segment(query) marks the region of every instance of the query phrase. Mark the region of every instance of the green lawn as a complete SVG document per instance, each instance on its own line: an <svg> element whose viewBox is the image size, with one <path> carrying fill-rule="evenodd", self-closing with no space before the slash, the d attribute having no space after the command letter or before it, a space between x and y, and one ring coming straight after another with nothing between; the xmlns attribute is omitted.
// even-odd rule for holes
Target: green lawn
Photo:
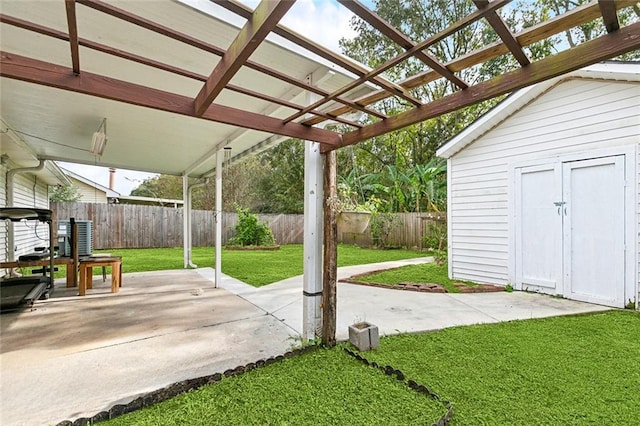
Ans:
<svg viewBox="0 0 640 426"><path fill-rule="evenodd" d="M236 251L223 249L222 256L222 269L224 273L254 286L258 287L298 275L303 274L303 245L285 245L276 251ZM123 257L123 273L175 269L181 269L183 265L183 248L125 249L100 250L96 252L106 252ZM367 249L349 245L338 245L338 266L345 266L396 260L427 256L428 253L410 250L387 250ZM193 247L192 252L192 261L199 267L214 267L214 249L210 247ZM66 276L62 266L55 277L62 277Z"/></svg>
<svg viewBox="0 0 640 426"><path fill-rule="evenodd" d="M224 379L220 382L180 396L140 411L111 420L107 425L326 425L363 425L431 424L446 412L445 408L433 399L412 390L395 379L354 359L338 348L330 350L318 350L251 371L241 376Z"/></svg>
<svg viewBox="0 0 640 426"><path fill-rule="evenodd" d="M402 370L408 378L427 386L454 405L453 425L638 425L640 403L640 312L612 311L604 313L452 328L436 332L385 337L377 350L362 354L370 360ZM387 425L429 424L444 413L444 408L433 400L409 390L393 379L372 368L361 365L334 348L311 353L213 384L141 411L116 419L108 424L127 425L224 424Z"/></svg>
<svg viewBox="0 0 640 426"><path fill-rule="evenodd" d="M358 281L371 282L393 285L405 282L416 283L432 283L441 284L449 292L460 292L453 285L454 282L462 282L469 285L474 285L473 283L457 280L449 280L448 275L447 264L438 265L435 263L427 263L429 264L409 265L385 271L358 277Z"/></svg>

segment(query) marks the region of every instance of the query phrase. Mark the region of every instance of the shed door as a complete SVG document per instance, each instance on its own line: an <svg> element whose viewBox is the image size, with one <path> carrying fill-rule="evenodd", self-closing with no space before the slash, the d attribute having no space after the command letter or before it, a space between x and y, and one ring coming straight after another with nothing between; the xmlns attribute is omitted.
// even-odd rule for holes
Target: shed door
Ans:
<svg viewBox="0 0 640 426"><path fill-rule="evenodd" d="M624 155L587 160L563 163L563 196L565 203L563 236L565 296L577 300L621 307L624 303L624 286L625 264L624 254L625 218L625 196Z"/></svg>
<svg viewBox="0 0 640 426"><path fill-rule="evenodd" d="M558 213L558 207L556 203L562 198L561 185L562 175L560 165L556 163L538 166L517 168L515 178L515 224L516 288L523 290L529 289L533 290L541 287L554 294L562 293L561 283L562 271L562 218Z"/></svg>

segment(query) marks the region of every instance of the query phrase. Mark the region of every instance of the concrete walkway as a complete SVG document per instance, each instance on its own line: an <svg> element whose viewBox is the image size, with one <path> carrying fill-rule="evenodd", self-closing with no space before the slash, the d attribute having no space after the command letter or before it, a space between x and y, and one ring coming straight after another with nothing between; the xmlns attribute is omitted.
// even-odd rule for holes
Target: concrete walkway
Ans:
<svg viewBox="0 0 640 426"><path fill-rule="evenodd" d="M224 275L220 288L214 288L212 268L197 269L126 274L123 278L124 285L118 294L109 294L109 280L103 284L101 277L95 277L93 290L83 298L75 296L76 289L66 289L59 283L55 298L37 303L35 310L1 315L0 376L0 425L55 424L62 420L89 417L116 404L128 402L143 394L182 380L211 374L284 352L294 344L302 329L302 278L296 277L257 289ZM382 334L431 330L457 325L484 323L607 310L605 307L527 293L429 294L369 287L340 283L338 287L338 339L347 339L347 325L364 319L379 326ZM339 278L368 271L424 262L429 259L413 259L403 261L339 268Z"/></svg>
<svg viewBox="0 0 640 426"><path fill-rule="evenodd" d="M358 321L366 321L377 325L382 335L435 330L455 326L476 324L602 311L611 309L607 307L531 293L519 292L478 293L473 294L423 293L372 287L338 282L337 321L337 340L348 340L348 326ZM281 321L298 334L302 334L302 275L262 287L255 288L228 277L220 285L255 305ZM432 261L431 257L338 268L338 280L370 271L386 269ZM204 275L213 274L213 270L199 270Z"/></svg>

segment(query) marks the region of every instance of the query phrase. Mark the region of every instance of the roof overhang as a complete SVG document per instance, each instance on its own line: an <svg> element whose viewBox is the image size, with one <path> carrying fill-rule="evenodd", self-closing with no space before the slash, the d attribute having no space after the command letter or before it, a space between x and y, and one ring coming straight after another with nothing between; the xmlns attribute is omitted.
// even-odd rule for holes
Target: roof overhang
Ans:
<svg viewBox="0 0 640 426"><path fill-rule="evenodd" d="M9 129L4 121L0 120L2 127L0 134L0 152L3 158L2 161L7 163L9 169L26 168L35 167L39 165L39 157L23 139L22 136ZM49 185L69 185L71 183L63 170L53 161L46 161L43 169L28 172L38 177L41 182Z"/></svg>
<svg viewBox="0 0 640 426"><path fill-rule="evenodd" d="M9 128L21 133L38 158L178 175L208 176L215 167L215 154L223 148L232 148L232 162L291 137L320 142L323 152L350 145L547 80L640 48L640 22L621 27L616 10L636 4L630 0L590 2L515 33L498 14L510 0L474 0L478 9L423 41L413 41L355 0L338 1L405 50L373 70L328 50L278 24L290 5L291 1L263 1L254 11L235 1L208 1L201 10L173 0L155 1L151 9L146 1L54 0L38 2L3 2L0 29L1 114ZM494 29L500 40L443 64L428 53L429 47L456 34L462 28L477 22ZM524 48L559 33L596 20L609 33L536 62L527 57ZM512 55L517 62L513 70L476 84L461 80L464 71L502 55ZM412 90L440 79L447 80L453 88L444 97L430 101L415 98ZM384 72L411 58L424 62L424 70L401 81L388 81ZM92 137L106 117L108 143L102 155L94 156L90 151ZM408 106L391 116L377 109L380 101L392 98ZM222 9L245 20L240 29L219 17ZM317 127L332 120L346 127L339 130ZM367 114L367 120L355 121L348 115L355 111ZM273 41L280 36L286 43Z"/></svg>

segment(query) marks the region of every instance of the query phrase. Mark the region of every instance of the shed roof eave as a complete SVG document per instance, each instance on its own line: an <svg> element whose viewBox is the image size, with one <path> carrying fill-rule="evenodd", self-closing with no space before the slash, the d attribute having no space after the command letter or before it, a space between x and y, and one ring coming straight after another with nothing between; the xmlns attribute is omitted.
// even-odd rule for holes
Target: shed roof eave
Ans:
<svg viewBox="0 0 640 426"><path fill-rule="evenodd" d="M450 158L475 141L487 132L545 92L566 80L578 78L636 82L640 82L640 62L630 62L608 61L584 68L580 70L521 89L511 94L492 109L476 120L459 133L436 150L436 156L443 158Z"/></svg>

